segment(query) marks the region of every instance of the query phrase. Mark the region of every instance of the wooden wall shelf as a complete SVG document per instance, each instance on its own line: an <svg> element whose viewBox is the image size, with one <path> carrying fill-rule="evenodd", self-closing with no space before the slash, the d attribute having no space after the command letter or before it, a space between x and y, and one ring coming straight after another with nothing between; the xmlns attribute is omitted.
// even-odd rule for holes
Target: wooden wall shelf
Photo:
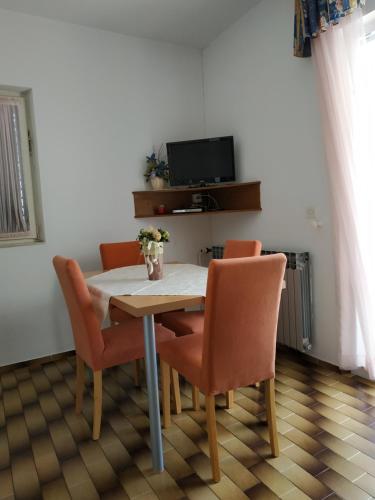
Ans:
<svg viewBox="0 0 375 500"><path fill-rule="evenodd" d="M253 211L261 211L260 188L260 181L252 182L225 184L191 188L172 188L160 190L138 191L133 192L135 214L135 218L143 218L172 216L201 215L213 213L223 213ZM212 196L217 202L220 209L194 213L172 214L172 209L178 209L189 208L192 204L192 194L199 193ZM156 213L157 208L162 204L166 207L167 213L163 214Z"/></svg>

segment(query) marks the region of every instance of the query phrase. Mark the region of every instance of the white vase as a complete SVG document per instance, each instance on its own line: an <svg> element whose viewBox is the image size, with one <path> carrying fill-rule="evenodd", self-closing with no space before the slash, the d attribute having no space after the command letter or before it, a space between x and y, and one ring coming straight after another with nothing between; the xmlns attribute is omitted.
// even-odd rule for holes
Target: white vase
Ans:
<svg viewBox="0 0 375 500"><path fill-rule="evenodd" d="M156 176L152 176L151 178L150 176L150 181L152 190L160 190L165 188L165 183L164 179L161 178Z"/></svg>

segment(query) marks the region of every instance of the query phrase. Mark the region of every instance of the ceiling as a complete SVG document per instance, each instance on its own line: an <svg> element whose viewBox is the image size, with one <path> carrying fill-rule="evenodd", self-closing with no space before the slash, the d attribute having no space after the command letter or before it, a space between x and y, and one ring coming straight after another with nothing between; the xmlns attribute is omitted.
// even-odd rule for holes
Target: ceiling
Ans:
<svg viewBox="0 0 375 500"><path fill-rule="evenodd" d="M260 0L0 0L0 8L101 29L119 33L154 39L200 48L205 47L225 29L238 19Z"/></svg>

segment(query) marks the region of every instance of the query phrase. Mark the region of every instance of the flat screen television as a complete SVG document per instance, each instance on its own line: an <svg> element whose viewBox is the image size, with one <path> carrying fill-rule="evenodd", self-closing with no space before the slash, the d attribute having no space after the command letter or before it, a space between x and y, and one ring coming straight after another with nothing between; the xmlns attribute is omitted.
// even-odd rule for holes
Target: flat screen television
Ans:
<svg viewBox="0 0 375 500"><path fill-rule="evenodd" d="M234 151L233 136L227 136L225 137L220 137L187 141L166 143L167 150L170 180L170 186L206 184L235 181Z"/></svg>

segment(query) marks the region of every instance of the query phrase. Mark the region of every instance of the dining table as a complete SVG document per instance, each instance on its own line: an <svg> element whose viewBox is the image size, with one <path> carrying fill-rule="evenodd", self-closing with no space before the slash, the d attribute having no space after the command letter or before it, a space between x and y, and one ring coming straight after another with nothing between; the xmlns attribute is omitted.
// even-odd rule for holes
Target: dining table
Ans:
<svg viewBox="0 0 375 500"><path fill-rule="evenodd" d="M148 281L146 266L129 266L105 272L101 271L91 271L84 273L89 289L95 289L101 291L107 298L109 303L134 317L143 319L146 378L149 410L150 436L153 470L161 473L164 469L159 397L157 358L155 336L154 315L172 311L200 306L204 304L207 278L207 268L190 264L164 264L164 278L156 282Z"/></svg>

